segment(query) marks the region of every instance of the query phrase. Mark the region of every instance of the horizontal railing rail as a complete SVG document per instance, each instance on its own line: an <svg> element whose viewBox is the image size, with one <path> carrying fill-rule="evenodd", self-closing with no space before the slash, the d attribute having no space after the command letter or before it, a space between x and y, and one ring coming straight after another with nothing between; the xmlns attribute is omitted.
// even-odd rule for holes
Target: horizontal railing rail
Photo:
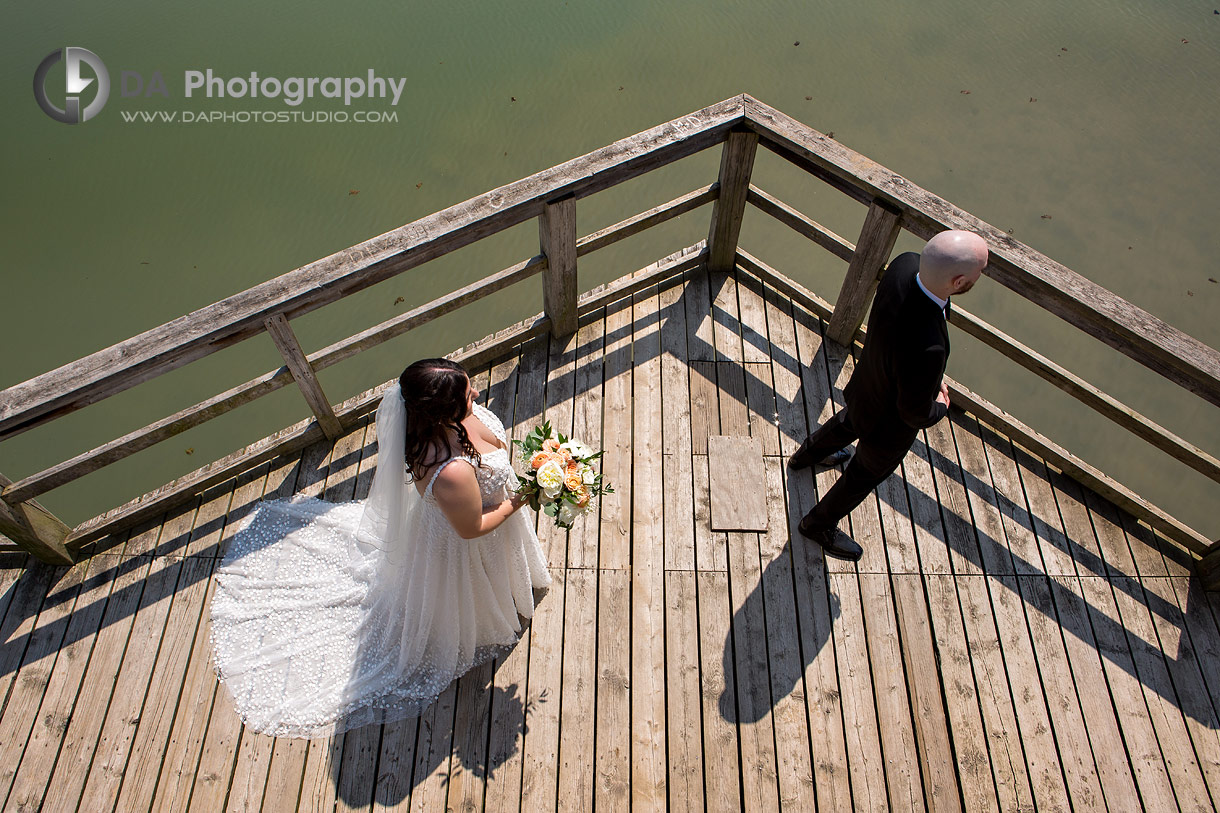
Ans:
<svg viewBox="0 0 1220 813"><path fill-rule="evenodd" d="M543 312L453 354L471 365L489 360L501 347L549 332L565 335L575 330L579 316L700 264L716 272L739 268L759 275L830 320L829 337L845 345L861 339L863 316L901 230L926 238L946 228L966 228L986 237L993 257L985 273L1001 284L1215 405L1220 405L1220 353L859 154L750 97L740 95L443 210L252 288L0 393L0 441L266 332L284 357L284 366L14 483L0 475L0 530L46 561L67 562L83 546L159 512L254 465L339 433L373 411L387 383L333 406L317 381L317 372L519 282L542 275ZM314 416L71 529L38 505L35 498L296 381ZM291 320L534 217L539 221L539 254L310 354L304 351L292 332ZM1188 466L1220 483L1220 461L976 317L955 309L952 323ZM716 181L584 237L576 237L576 201L723 142ZM740 228L748 203L849 264L842 288L833 305L738 248ZM707 239L628 277L581 295L576 290L577 259L710 203L714 205ZM854 243L750 183L758 144L867 207L861 234ZM1005 428L1062 469L1083 479L1191 551L1203 552L1208 540L956 383L952 400Z"/></svg>

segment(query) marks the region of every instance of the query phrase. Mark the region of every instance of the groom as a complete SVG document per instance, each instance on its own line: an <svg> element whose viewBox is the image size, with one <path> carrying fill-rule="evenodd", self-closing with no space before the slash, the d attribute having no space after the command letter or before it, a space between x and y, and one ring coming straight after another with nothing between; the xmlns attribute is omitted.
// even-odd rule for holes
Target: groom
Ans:
<svg viewBox="0 0 1220 813"><path fill-rule="evenodd" d="M832 466L852 458L843 475L797 526L801 534L822 546L827 555L856 562L862 555L861 545L836 530L836 525L900 464L920 429L931 426L946 415L950 399L943 378L949 347L947 321L950 296L970 291L988 262L988 248L982 237L968 231L952 230L935 235L919 254L908 252L893 259L877 287L862 353L844 393L847 406L806 439L787 464L793 471L816 465ZM854 457L845 447L858 439Z"/></svg>

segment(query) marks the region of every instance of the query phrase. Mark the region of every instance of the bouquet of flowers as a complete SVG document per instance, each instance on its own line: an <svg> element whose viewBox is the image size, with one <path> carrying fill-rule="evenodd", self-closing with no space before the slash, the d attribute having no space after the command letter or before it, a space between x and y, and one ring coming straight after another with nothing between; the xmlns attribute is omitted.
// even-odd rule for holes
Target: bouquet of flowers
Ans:
<svg viewBox="0 0 1220 813"><path fill-rule="evenodd" d="M604 453L593 450L579 441L563 437L562 433L554 432L548 420L534 429L522 440L512 441L520 448L526 473L517 492L528 496L528 503L533 510L543 512L554 519L557 526L566 529L571 528L576 518L592 509L594 498L607 493L613 493L613 489L590 464Z"/></svg>

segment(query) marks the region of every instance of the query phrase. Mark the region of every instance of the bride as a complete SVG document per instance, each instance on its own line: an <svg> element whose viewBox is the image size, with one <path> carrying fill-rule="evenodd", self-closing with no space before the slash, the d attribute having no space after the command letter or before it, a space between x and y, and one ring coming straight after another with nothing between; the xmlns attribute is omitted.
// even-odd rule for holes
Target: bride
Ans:
<svg viewBox="0 0 1220 813"><path fill-rule="evenodd" d="M333 504L310 498L263 502L234 540L219 569L211 607L212 641L218 676L230 689L238 714L249 728L277 736L314 737L421 714L460 674L511 649L535 609L534 592L551 582L530 515L522 511L504 428L494 414L474 402L477 396L463 367L446 359L425 359L410 365L385 395L377 412L378 464L367 501Z"/></svg>

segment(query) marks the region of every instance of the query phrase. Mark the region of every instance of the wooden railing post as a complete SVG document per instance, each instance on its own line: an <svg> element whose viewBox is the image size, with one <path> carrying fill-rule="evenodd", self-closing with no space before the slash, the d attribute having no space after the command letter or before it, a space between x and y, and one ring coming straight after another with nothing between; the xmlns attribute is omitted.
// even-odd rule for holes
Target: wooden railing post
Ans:
<svg viewBox="0 0 1220 813"><path fill-rule="evenodd" d="M286 318L281 314L274 314L264 322L265 327L280 352L326 437L333 442L341 436L343 431L330 403L323 392L316 376Z"/></svg>
<svg viewBox="0 0 1220 813"><path fill-rule="evenodd" d="M874 199L868 211L828 327L828 338L846 346L851 344L868 308L900 231L901 213L880 199Z"/></svg>
<svg viewBox="0 0 1220 813"><path fill-rule="evenodd" d="M37 502L33 500L12 504L0 498L0 531L13 542L43 562L55 565L72 565L74 558L64 545L64 541L71 529ZM0 489L11 485L11 481L0 473Z"/></svg>
<svg viewBox="0 0 1220 813"><path fill-rule="evenodd" d="M546 203L539 219L539 235L541 251L547 258L547 265L543 272L544 311L551 321L551 334L557 336L566 336L576 332L578 324L577 309L578 290L577 283L577 232L574 196L568 196Z"/></svg>
<svg viewBox="0 0 1220 813"><path fill-rule="evenodd" d="M728 134L722 153L718 181L718 196L714 204L712 219L707 242L709 254L707 266L709 270L726 272L734 268L740 232L749 190L751 175L759 137L757 133L732 131Z"/></svg>

